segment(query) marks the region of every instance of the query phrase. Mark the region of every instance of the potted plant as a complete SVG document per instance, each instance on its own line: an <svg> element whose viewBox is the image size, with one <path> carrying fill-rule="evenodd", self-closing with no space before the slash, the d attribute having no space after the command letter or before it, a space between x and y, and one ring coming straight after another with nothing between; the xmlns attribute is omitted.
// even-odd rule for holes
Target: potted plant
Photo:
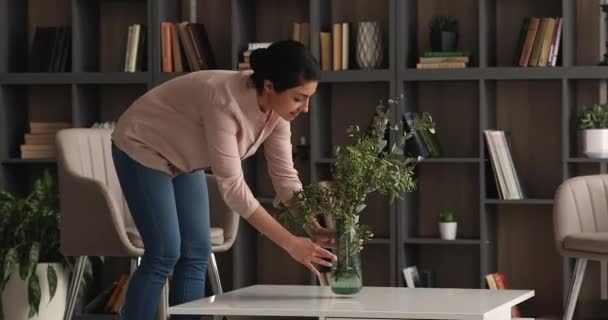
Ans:
<svg viewBox="0 0 608 320"><path fill-rule="evenodd" d="M608 158L608 104L595 104L587 106L578 113L580 136L582 144L582 151L587 157L594 158Z"/></svg>
<svg viewBox="0 0 608 320"><path fill-rule="evenodd" d="M312 227L322 218L335 227L335 253L338 259L333 264L330 283L333 292L340 294L354 294L362 288L362 272L359 252L363 249L363 243L373 237L370 227L360 223L359 217L365 207L367 195L374 192L389 196L391 201L401 197L401 193L413 191L416 186L413 170L418 159L404 156L405 141L411 136L403 131L400 124L389 129L394 132L396 142L385 149L388 144L384 134L389 126L389 110L380 102L370 130L363 131L357 126L350 126L347 132L353 143L335 148L335 161L331 168L333 180L329 183L312 184L304 186L302 190L296 191L291 203L281 203L278 208L277 217L280 222L290 228L296 225L302 226L306 229ZM388 99L390 105L398 104L401 99Z"/></svg>
<svg viewBox="0 0 608 320"><path fill-rule="evenodd" d="M434 16L431 20L429 27L430 27L430 35L431 51L456 51L458 43L458 21L455 17L449 16Z"/></svg>
<svg viewBox="0 0 608 320"><path fill-rule="evenodd" d="M440 235L441 239L448 240L455 240L457 233L457 222L453 211L446 210L441 212L439 216L439 227Z"/></svg>
<svg viewBox="0 0 608 320"><path fill-rule="evenodd" d="M34 182L32 192L23 199L6 191L0 191L0 270L1 314L4 319L18 320L33 319L63 319L66 303L69 280L76 258L62 256L60 252L59 214L56 210L56 199L53 194L53 181L49 172L45 171L42 177ZM80 287L84 288L92 273L91 264L87 262L87 267Z"/></svg>

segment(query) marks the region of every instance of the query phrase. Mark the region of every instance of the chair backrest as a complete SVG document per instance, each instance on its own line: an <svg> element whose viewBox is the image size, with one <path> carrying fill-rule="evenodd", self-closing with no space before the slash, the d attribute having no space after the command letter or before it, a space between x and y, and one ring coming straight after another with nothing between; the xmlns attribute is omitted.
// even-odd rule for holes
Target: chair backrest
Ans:
<svg viewBox="0 0 608 320"><path fill-rule="evenodd" d="M608 175L597 175L579 176L565 180L558 188L555 195L553 213L555 238L558 250L563 250L563 241L566 236L577 233L586 232L608 232Z"/></svg>
<svg viewBox="0 0 608 320"><path fill-rule="evenodd" d="M59 186L61 211L62 252L67 255L134 256L143 254L141 239L130 213L122 192L115 170L111 152L111 129L72 128L59 131L57 135ZM223 228L225 242L220 246L218 251L226 250L231 247L237 237L239 216L227 206L219 192L214 176L206 175L210 204L210 219L212 227Z"/></svg>

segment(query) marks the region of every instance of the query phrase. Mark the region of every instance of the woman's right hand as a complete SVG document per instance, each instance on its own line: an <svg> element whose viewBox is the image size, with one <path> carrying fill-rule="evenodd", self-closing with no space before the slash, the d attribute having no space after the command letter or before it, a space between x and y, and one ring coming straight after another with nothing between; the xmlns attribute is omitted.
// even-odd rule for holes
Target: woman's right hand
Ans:
<svg viewBox="0 0 608 320"><path fill-rule="evenodd" d="M332 262L322 259L325 258L336 260L336 256L327 250L316 244L309 238L305 237L294 237L288 247L287 245L286 251L290 254L292 258L301 263L315 273L316 275L320 275L319 271L314 267L313 263L330 267L332 266Z"/></svg>

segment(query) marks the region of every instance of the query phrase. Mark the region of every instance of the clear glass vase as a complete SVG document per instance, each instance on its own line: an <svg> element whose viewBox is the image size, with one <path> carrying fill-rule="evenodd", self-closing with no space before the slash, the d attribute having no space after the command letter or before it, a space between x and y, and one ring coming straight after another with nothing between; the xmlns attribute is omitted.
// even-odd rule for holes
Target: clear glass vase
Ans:
<svg viewBox="0 0 608 320"><path fill-rule="evenodd" d="M336 226L336 246L334 254L337 256L337 260L332 262L332 267L330 283L332 292L339 294L354 294L360 291L362 287L362 273L361 260L357 242L355 231L352 227L346 226L342 223L337 221Z"/></svg>

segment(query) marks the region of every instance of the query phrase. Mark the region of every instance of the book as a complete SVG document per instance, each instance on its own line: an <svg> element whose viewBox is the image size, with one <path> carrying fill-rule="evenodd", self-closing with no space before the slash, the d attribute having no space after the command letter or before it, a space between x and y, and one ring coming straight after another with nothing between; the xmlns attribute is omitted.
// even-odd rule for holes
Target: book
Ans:
<svg viewBox="0 0 608 320"><path fill-rule="evenodd" d="M192 42L187 30L187 26L189 22L184 21L177 24L178 33L180 38L180 42L184 50L188 68L183 71L196 71L201 70L197 62Z"/></svg>
<svg viewBox="0 0 608 320"><path fill-rule="evenodd" d="M403 274L407 287L412 288L416 288L421 286L420 276L418 271L417 266L411 266L403 269Z"/></svg>
<svg viewBox="0 0 608 320"><path fill-rule="evenodd" d="M530 24L530 18L524 18L522 24L520 28L520 32L518 38L517 46L514 57L515 57L514 64L515 65L519 65L519 61L525 44L528 28Z"/></svg>
<svg viewBox="0 0 608 320"><path fill-rule="evenodd" d="M342 38L341 36L342 44L341 52L342 54L341 62L342 64L341 69L343 70L347 70L349 69L350 41L350 31L349 23L342 23Z"/></svg>
<svg viewBox="0 0 608 320"><path fill-rule="evenodd" d="M507 283L505 274L499 273L494 273L492 275L496 284L497 290L499 290L510 289L510 288ZM519 309L516 305L511 308L511 314L512 318L517 318L521 316Z"/></svg>
<svg viewBox="0 0 608 320"><path fill-rule="evenodd" d="M164 72L173 72L173 60L172 53L173 55L172 46L172 26L171 28L172 22L161 22L161 48L162 70Z"/></svg>
<svg viewBox="0 0 608 320"><path fill-rule="evenodd" d="M519 65L526 68L529 64L530 59L536 36L540 23L540 18L536 17L529 18L529 24L524 44L519 61Z"/></svg>
<svg viewBox="0 0 608 320"><path fill-rule="evenodd" d="M184 72L182 56L183 58L183 51L181 47L180 42L179 33L177 25L171 22L170 26L171 36L170 34L171 43L171 47L173 62L173 72Z"/></svg>
<svg viewBox="0 0 608 320"><path fill-rule="evenodd" d="M544 36L548 23L548 19L545 17L541 17L540 20L539 28L535 37L533 46L529 61L528 66L538 66L539 61L542 48L543 44Z"/></svg>
<svg viewBox="0 0 608 320"><path fill-rule="evenodd" d="M30 122L30 133L35 134L51 133L55 133L58 131L62 129L70 128L71 124L67 122Z"/></svg>
<svg viewBox="0 0 608 320"><path fill-rule="evenodd" d="M559 18L558 23L558 27L554 43L554 47L551 54L550 62L550 66L555 67L557 63L557 59L560 47L561 42L561 38L563 26L563 22L562 18Z"/></svg>
<svg viewBox="0 0 608 320"><path fill-rule="evenodd" d="M332 42L331 38L332 36L331 32L320 32L320 37L321 59L321 67L323 71L330 71L332 68L332 60L333 62L332 53Z"/></svg>
<svg viewBox="0 0 608 320"><path fill-rule="evenodd" d="M308 22L302 22L300 25L300 33L299 40L305 47L309 47L310 37L310 26Z"/></svg>
<svg viewBox="0 0 608 320"><path fill-rule="evenodd" d="M419 62L423 64L432 63L451 63L455 62L462 63L469 63L469 57L465 56L457 56L453 57L420 57Z"/></svg>
<svg viewBox="0 0 608 320"><path fill-rule="evenodd" d="M456 57L467 56L471 55L467 52L461 51L426 51L423 53L423 57Z"/></svg>
<svg viewBox="0 0 608 320"><path fill-rule="evenodd" d="M462 68L466 68L466 63L462 62L441 62L439 63L418 63L417 66L418 69L447 69Z"/></svg>
<svg viewBox="0 0 608 320"><path fill-rule="evenodd" d="M122 274L117 282L117 284L111 294L106 304L105 309L106 312L112 312L113 309L116 303L117 302L121 292L126 284L127 281L129 277L127 274Z"/></svg>
<svg viewBox="0 0 608 320"><path fill-rule="evenodd" d="M542 39L542 43L541 47L537 66L542 67L546 67L548 61L551 44L551 42L553 35L556 21L555 18L546 18L546 25L543 31Z"/></svg>
<svg viewBox="0 0 608 320"><path fill-rule="evenodd" d="M332 31L333 47L333 71L338 71L342 69L342 23L334 23Z"/></svg>
<svg viewBox="0 0 608 320"><path fill-rule="evenodd" d="M192 40L193 46L197 61L201 70L217 69L215 55L210 42L205 25L202 23L188 23L186 27Z"/></svg>
<svg viewBox="0 0 608 320"><path fill-rule="evenodd" d="M489 289L493 290L497 290L498 289L496 285L496 283L492 274L487 274L485 278Z"/></svg>
<svg viewBox="0 0 608 320"><path fill-rule="evenodd" d="M54 145L55 143L55 134L53 133L34 134L26 133L24 136L24 140L26 145Z"/></svg>
<svg viewBox="0 0 608 320"><path fill-rule="evenodd" d="M21 156L22 159L51 159L56 157L56 149L55 145L27 145L23 144L20 146Z"/></svg>

